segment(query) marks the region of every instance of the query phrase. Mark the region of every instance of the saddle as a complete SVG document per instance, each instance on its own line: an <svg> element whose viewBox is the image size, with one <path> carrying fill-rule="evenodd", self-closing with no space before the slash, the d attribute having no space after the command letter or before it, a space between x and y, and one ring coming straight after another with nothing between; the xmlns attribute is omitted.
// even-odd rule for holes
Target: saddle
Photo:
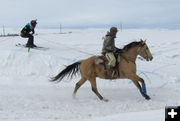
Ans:
<svg viewBox="0 0 180 121"><path fill-rule="evenodd" d="M104 67L105 78L108 79L114 79L119 77L120 75L119 76L118 66L120 62L120 57L117 53L116 55L115 53L116 63L115 67L111 68L108 66L108 61L104 55L100 56L96 56L95 63L97 65L103 65Z"/></svg>

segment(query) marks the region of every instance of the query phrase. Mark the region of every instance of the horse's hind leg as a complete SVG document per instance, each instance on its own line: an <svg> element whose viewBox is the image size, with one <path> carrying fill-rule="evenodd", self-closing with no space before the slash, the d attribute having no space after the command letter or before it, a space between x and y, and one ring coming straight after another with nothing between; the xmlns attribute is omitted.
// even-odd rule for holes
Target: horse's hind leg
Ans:
<svg viewBox="0 0 180 121"><path fill-rule="evenodd" d="M91 79L93 80L89 80L91 84L92 90L98 97L100 100L107 102L108 100L108 99L103 98L100 94L97 89L96 80L97 79Z"/></svg>
<svg viewBox="0 0 180 121"><path fill-rule="evenodd" d="M78 83L77 81L73 94L74 99L75 97L75 96L77 92L77 91L81 86L82 85L86 82L87 79L84 77L82 77Z"/></svg>
<svg viewBox="0 0 180 121"><path fill-rule="evenodd" d="M143 79L137 76L132 77L131 79L139 90L142 95L145 99L149 100L150 98L146 93L146 86ZM139 80L142 84L142 88L138 82Z"/></svg>

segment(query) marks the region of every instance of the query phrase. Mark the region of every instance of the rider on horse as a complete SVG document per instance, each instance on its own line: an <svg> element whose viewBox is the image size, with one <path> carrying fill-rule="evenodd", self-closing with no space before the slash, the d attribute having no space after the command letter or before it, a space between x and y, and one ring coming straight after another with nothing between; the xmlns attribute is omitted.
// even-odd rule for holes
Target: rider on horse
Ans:
<svg viewBox="0 0 180 121"><path fill-rule="evenodd" d="M119 30L115 27L111 27L109 33L108 31L105 37L103 37L104 41L102 50L102 54L105 56L108 61L107 67L109 68L107 69L113 70L112 72L112 76L115 76L117 74L115 70L114 69L115 65L116 67L116 58L114 54L118 51L120 50L122 50L116 47L115 46L115 41L116 35L118 31Z"/></svg>

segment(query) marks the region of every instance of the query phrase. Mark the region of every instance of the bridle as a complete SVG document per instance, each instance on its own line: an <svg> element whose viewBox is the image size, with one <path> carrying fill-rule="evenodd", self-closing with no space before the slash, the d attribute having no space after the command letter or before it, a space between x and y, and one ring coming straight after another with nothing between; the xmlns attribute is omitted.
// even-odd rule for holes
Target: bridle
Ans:
<svg viewBox="0 0 180 121"><path fill-rule="evenodd" d="M137 52L139 54L140 49L143 48L145 52L145 55L147 55L143 58L148 58L148 55L147 50L148 49L144 48L145 44L145 42L141 45L143 46L139 46Z"/></svg>

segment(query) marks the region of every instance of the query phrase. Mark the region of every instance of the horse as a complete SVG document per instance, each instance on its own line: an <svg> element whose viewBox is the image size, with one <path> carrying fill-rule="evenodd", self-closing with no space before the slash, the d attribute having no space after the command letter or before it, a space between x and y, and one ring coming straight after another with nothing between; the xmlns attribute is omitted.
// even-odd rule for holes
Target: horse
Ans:
<svg viewBox="0 0 180 121"><path fill-rule="evenodd" d="M132 81L139 90L141 94L146 100L150 100L151 99L150 96L147 95L146 86L145 82L144 82L143 78L139 77L136 73L136 59L138 55L145 59L147 61L151 61L153 58L148 46L147 47L146 40L142 40L138 41L135 41L128 44L123 48L121 54L119 51L118 56L120 57L120 61L117 65L119 74L116 78L112 77L110 72L108 72L108 75L109 79L128 79L132 80ZM104 98L98 91L96 83L96 77L102 78L103 79L107 79L107 72L105 68L106 67L101 64L96 64L95 61L97 58L97 56L93 56L86 59L78 61L68 66L57 75L49 80L52 82L59 82L66 76L71 76L76 75L80 70L81 78L76 84L75 87L73 94L73 96L74 98L79 88L88 80L89 80L92 88L92 91L97 95L100 100L108 102L108 99ZM141 86L140 84L141 82Z"/></svg>

